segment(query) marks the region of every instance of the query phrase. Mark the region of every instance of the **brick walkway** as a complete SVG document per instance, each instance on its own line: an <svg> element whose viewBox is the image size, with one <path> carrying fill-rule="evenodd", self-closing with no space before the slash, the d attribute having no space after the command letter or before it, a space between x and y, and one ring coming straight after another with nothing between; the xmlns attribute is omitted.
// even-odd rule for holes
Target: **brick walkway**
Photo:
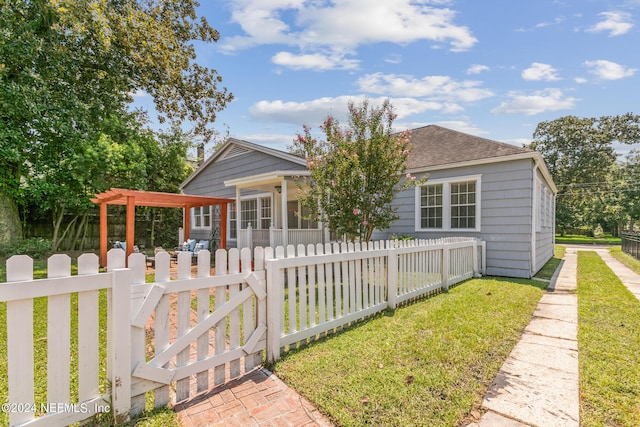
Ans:
<svg viewBox="0 0 640 427"><path fill-rule="evenodd" d="M180 403L174 407L182 426L187 427L214 426L331 426L329 420L325 417L305 399L288 387L274 375L265 369L257 368L244 376L212 389L206 393Z"/></svg>

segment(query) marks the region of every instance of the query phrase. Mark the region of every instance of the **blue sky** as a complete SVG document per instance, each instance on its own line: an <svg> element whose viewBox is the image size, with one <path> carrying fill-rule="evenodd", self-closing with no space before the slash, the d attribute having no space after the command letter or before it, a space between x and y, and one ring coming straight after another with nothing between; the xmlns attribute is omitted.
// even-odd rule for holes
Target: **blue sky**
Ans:
<svg viewBox="0 0 640 427"><path fill-rule="evenodd" d="M216 69L223 78L223 84L236 96L212 126L223 133L227 127L231 136L285 150L304 124L317 127L329 113L345 123L347 102L368 98L373 105L388 97L399 115L393 125L398 131L433 124L516 145L529 142L538 123L569 115L584 117L637 113L640 96L640 0L599 1L581 0L461 0L259 0L203 1L199 11L222 34L218 44L198 46L198 62ZM146 104L143 96L137 103Z"/></svg>

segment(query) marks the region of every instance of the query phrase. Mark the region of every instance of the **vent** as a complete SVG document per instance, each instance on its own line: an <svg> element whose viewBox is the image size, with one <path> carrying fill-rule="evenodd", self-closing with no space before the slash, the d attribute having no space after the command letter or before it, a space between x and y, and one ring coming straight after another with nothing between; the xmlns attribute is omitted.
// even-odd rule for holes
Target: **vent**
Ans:
<svg viewBox="0 0 640 427"><path fill-rule="evenodd" d="M229 147L221 157L221 159L226 159L238 156L249 153L251 151L250 150L240 146L234 145L230 147Z"/></svg>

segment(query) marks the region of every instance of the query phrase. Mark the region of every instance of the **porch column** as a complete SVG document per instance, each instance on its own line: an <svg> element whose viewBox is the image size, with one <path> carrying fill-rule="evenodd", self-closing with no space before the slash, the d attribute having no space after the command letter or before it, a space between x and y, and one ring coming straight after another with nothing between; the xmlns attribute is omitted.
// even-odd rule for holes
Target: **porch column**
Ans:
<svg viewBox="0 0 640 427"><path fill-rule="evenodd" d="M287 201L288 203L287 194L287 181L283 178L281 182L282 191L281 195L282 195L281 199L282 229L282 233L283 233L282 237L283 247L287 248L288 242L288 216Z"/></svg>
<svg viewBox="0 0 640 427"><path fill-rule="evenodd" d="M242 214L240 197L241 199L241 189L236 186L236 199L235 203L236 209L236 228L237 248L241 250L241 218Z"/></svg>

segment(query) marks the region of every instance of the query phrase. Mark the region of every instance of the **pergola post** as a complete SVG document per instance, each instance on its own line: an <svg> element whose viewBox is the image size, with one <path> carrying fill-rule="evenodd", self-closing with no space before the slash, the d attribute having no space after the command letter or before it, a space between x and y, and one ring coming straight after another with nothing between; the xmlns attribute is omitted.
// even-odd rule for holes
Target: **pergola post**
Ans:
<svg viewBox="0 0 640 427"><path fill-rule="evenodd" d="M184 237L185 242L189 239L190 235L190 220L191 206L192 205L188 204L184 206L183 215L183 219Z"/></svg>
<svg viewBox="0 0 640 427"><path fill-rule="evenodd" d="M180 194L143 191L113 188L104 192L96 194L90 201L100 205L100 260L101 266L105 267L107 263L107 240L108 236L107 221L107 204L126 205L126 252L127 258L133 251L135 240L135 206L176 208L183 208L183 219L185 239L189 239L191 207L220 205L222 210L221 247L226 249L226 226L227 214L226 207L228 203L232 203L233 199Z"/></svg>
<svg viewBox="0 0 640 427"><path fill-rule="evenodd" d="M228 203L221 203L220 206L220 249L226 249L227 235L227 221Z"/></svg>
<svg viewBox="0 0 640 427"><path fill-rule="evenodd" d="M108 213L107 209L108 205L107 203L100 203L99 207L100 211L100 265L105 268L107 261L107 248L108 230L107 223Z"/></svg>
<svg viewBox="0 0 640 427"><path fill-rule="evenodd" d="M133 252L135 236L135 196L126 196L127 203L126 208L126 250L127 264L129 255Z"/></svg>

